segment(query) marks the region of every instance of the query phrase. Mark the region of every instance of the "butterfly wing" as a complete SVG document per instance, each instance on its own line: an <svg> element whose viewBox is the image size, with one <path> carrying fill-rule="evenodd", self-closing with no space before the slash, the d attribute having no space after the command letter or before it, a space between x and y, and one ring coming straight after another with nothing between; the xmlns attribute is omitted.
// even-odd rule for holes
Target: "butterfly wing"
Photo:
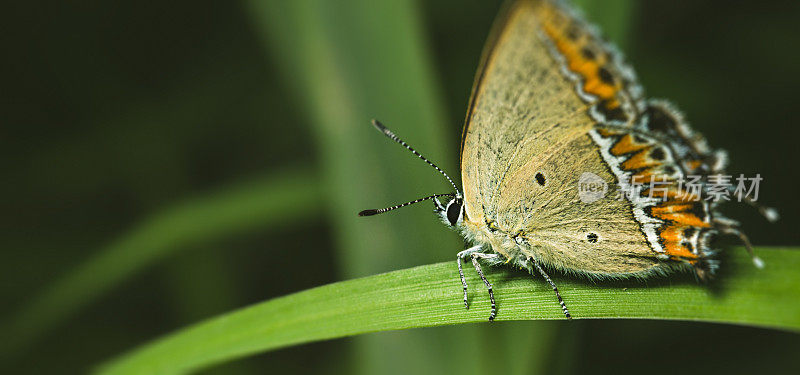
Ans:
<svg viewBox="0 0 800 375"><path fill-rule="evenodd" d="M474 221L482 221L484 208L496 206L497 192L507 172L517 170L534 156L531 151L542 151L556 144L563 144L591 129L593 121L585 115L588 106L576 96L571 86L558 72L559 64L548 54L546 42L539 34L540 26L533 2L517 2L512 5L493 32L495 42L484 56L475 86L462 141L462 176L467 216Z"/></svg>
<svg viewBox="0 0 800 375"><path fill-rule="evenodd" d="M495 27L478 73L462 139L462 176L465 198L465 232L474 240L488 244L507 257L517 256L516 249L558 268L593 275L640 275L663 269L668 259L696 262L709 255L706 238L713 232L711 209L706 203L680 204L671 197L630 195L617 200L616 189L624 192L632 177L662 177L678 193L676 183L687 171L688 164L708 169L711 154L700 139L681 122L677 114L659 102L645 102L632 70L622 63L620 55L599 38L591 27L570 10L551 1L519 1L510 5ZM589 202L581 196L581 182L585 176L609 190L601 199Z"/></svg>

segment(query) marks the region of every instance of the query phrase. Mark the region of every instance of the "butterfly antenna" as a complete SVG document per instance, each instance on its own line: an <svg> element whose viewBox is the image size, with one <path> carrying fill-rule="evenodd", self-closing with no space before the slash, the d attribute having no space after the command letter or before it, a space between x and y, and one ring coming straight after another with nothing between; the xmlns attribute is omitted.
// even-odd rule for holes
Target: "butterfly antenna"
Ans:
<svg viewBox="0 0 800 375"><path fill-rule="evenodd" d="M370 216L383 213L403 207L420 202L431 199L444 196L452 196L455 194L451 194L435 194L427 197L421 198L408 202L390 207L378 209L370 209L364 210L358 213L358 216Z"/></svg>
<svg viewBox="0 0 800 375"><path fill-rule="evenodd" d="M390 139L398 143L403 146L408 150L431 166L444 176L450 183L453 187L456 193L456 197L460 198L461 196L460 190L458 188L451 178L441 169L432 162L423 156L404 141L401 139L385 126L377 120L373 119L371 124L380 131ZM429 197L423 199L429 199L435 197L436 195Z"/></svg>
<svg viewBox="0 0 800 375"><path fill-rule="evenodd" d="M779 220L780 216L778 210L774 208L762 205L758 203L750 197L745 197L744 200L745 202L758 210L760 214L770 222L775 222Z"/></svg>

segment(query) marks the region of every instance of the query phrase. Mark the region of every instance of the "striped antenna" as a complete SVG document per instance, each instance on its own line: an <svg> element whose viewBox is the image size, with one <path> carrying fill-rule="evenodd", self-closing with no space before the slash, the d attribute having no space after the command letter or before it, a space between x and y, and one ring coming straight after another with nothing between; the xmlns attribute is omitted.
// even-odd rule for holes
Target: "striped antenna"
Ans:
<svg viewBox="0 0 800 375"><path fill-rule="evenodd" d="M403 146L408 150L431 166L444 176L450 183L453 187L455 191L455 195L457 198L461 198L461 193L451 178L441 169L432 162L423 156L415 150L409 145L397 136L390 130L377 120L373 119L371 124L380 131L390 139L398 143ZM429 199L436 196L435 195L424 199Z"/></svg>
<svg viewBox="0 0 800 375"><path fill-rule="evenodd" d="M421 198L408 202L390 207L378 209L372 209L364 210L358 213L358 216L370 216L386 212L420 202L431 199L439 197L448 196L452 197L454 194L447 193L449 194L435 194L427 197Z"/></svg>

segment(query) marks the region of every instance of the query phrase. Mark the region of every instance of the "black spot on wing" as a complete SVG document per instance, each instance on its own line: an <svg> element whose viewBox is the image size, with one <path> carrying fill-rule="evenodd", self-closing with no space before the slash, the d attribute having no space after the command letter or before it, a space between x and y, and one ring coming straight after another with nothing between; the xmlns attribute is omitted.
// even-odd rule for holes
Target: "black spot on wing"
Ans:
<svg viewBox="0 0 800 375"><path fill-rule="evenodd" d="M604 120L609 121L614 121L627 122L628 117L620 105L615 106L617 107L611 108L611 103L608 99L604 99L597 103L594 107L604 118Z"/></svg>
<svg viewBox="0 0 800 375"><path fill-rule="evenodd" d="M666 156L665 152L663 148L657 147L659 148L654 148L650 153L649 155L652 159L660 161L664 160Z"/></svg>
<svg viewBox="0 0 800 375"><path fill-rule="evenodd" d="M614 78L610 71L604 67L600 67L598 70L598 75L601 81L606 84L611 85L615 84L614 83Z"/></svg>
<svg viewBox="0 0 800 375"><path fill-rule="evenodd" d="M540 186L544 186L545 184L545 178L541 172L537 172L535 176L535 178L537 182Z"/></svg>
<svg viewBox="0 0 800 375"><path fill-rule="evenodd" d="M648 119L646 125L648 130L665 134L673 134L677 125L676 119L662 108L659 107L649 106L645 113Z"/></svg>
<svg viewBox="0 0 800 375"><path fill-rule="evenodd" d="M576 41L581 35L580 27L574 22L567 27L566 34L567 38L573 41Z"/></svg>
<svg viewBox="0 0 800 375"><path fill-rule="evenodd" d="M696 202L692 202L691 209L687 211L693 215L702 220L706 220L708 215L707 209L703 201L698 201Z"/></svg>
<svg viewBox="0 0 800 375"><path fill-rule="evenodd" d="M591 49L587 47L583 47L581 51L581 54L584 59L589 60L595 60L596 58L596 54Z"/></svg>

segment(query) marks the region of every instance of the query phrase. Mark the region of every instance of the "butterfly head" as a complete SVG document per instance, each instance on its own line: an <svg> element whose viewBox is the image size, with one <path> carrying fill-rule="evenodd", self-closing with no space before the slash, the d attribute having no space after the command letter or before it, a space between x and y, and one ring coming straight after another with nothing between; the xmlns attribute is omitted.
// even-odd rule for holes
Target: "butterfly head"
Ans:
<svg viewBox="0 0 800 375"><path fill-rule="evenodd" d="M454 189L454 193L436 194L390 207L385 208L364 210L359 212L359 216L369 216L379 214L427 200L433 200L435 212L439 215L443 222L449 226L456 227L460 224L463 218L463 195L449 176L442 170L432 162L420 154L377 120L373 120L372 123L374 127L395 142L403 146L409 151L427 163L445 177ZM447 198L444 204L442 198Z"/></svg>
<svg viewBox="0 0 800 375"><path fill-rule="evenodd" d="M451 198L443 204L440 202L438 198L434 198L435 207L435 211L440 217L443 222L447 225L454 228L460 226L463 219L463 199L460 194L456 194L449 197Z"/></svg>

